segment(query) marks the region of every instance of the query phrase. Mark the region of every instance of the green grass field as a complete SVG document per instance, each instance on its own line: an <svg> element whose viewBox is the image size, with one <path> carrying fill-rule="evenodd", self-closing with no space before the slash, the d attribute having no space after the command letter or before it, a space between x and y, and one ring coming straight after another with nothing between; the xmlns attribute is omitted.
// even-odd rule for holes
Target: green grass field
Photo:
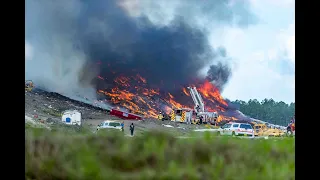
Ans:
<svg viewBox="0 0 320 180"><path fill-rule="evenodd" d="M201 137L189 139L180 139L176 138L171 135L158 132L146 133L140 136L134 137L126 137L119 133L93 134L83 130L69 131L61 130L49 131L45 129L26 128L25 165L25 173L26 179L72 179L79 180L108 179L112 180L121 179L144 180L155 179L166 179L170 180L181 179L185 180L190 179L214 179L221 180L225 179L266 180L276 180L295 179L295 143L293 138L286 138L278 141L259 139L244 139L217 137L207 134Z"/></svg>

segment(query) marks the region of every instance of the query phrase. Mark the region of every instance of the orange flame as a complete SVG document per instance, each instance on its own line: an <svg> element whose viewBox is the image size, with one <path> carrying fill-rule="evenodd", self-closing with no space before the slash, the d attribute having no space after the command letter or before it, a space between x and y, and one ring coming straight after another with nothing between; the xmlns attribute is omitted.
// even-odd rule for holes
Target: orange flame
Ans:
<svg viewBox="0 0 320 180"><path fill-rule="evenodd" d="M211 101L214 102L214 100L220 101L218 102L224 105L227 106L228 106L227 102L223 99L219 91L213 84L208 81L205 81L203 85L198 89L200 93L202 93L205 97L206 98Z"/></svg>
<svg viewBox="0 0 320 180"><path fill-rule="evenodd" d="M127 108L130 112L143 115L147 117L151 117L156 118L159 112L160 111L156 109L162 109L165 113L169 114L173 108L181 109L179 108L188 108L192 110L193 106L189 107L178 102L172 99L176 98L170 93L167 93L169 97L164 99L167 104L159 104L158 98L152 98L156 95L161 95L158 89L145 88L145 84L140 86L136 84L133 87L134 92L129 88L131 87L130 83L134 80L138 83L146 84L147 80L138 74L136 76L128 77L120 76L114 79L114 82L119 86L107 91L100 90L96 93L104 94L110 98L109 100L119 108L119 106ZM198 88L199 93L202 94L203 98L212 102L218 101L221 104L227 106L227 102L222 98L218 89L214 85L207 81L202 85ZM222 107L217 106L215 110L207 106L208 111L216 111L223 112L226 110ZM225 120L236 120L232 117L227 117L220 115L218 118L218 122ZM182 93L187 96L190 96L190 94L186 88L182 88ZM145 96L138 96L142 94ZM192 101L191 97L190 99L191 103ZM97 76L102 78L103 77ZM127 90L120 90L125 89Z"/></svg>
<svg viewBox="0 0 320 180"><path fill-rule="evenodd" d="M165 110L164 110L166 114L169 114L172 110L173 109L167 106L165 106Z"/></svg>
<svg viewBox="0 0 320 180"><path fill-rule="evenodd" d="M184 88L182 89L184 94L188 96L189 96L191 95L187 92L186 88Z"/></svg>
<svg viewBox="0 0 320 180"><path fill-rule="evenodd" d="M138 74L137 73L137 77L140 78L138 79L144 83L147 83L146 79L142 77Z"/></svg>
<svg viewBox="0 0 320 180"><path fill-rule="evenodd" d="M159 91L152 89L145 89L147 88L143 89L143 94L147 96L150 96L159 95Z"/></svg>
<svg viewBox="0 0 320 180"><path fill-rule="evenodd" d="M122 76L121 76L117 78L116 77L115 82L123 86L128 87L131 85L129 83L130 79L129 78Z"/></svg>
<svg viewBox="0 0 320 180"><path fill-rule="evenodd" d="M180 109L181 108L186 108L186 106L184 106L177 102L172 99L169 99L169 103L173 106L172 107Z"/></svg>

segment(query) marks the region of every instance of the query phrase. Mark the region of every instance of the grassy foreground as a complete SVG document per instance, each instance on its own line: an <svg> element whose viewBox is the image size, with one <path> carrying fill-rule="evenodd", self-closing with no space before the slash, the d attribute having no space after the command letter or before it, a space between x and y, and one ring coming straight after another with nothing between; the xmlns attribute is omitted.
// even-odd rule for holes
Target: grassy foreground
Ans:
<svg viewBox="0 0 320 180"><path fill-rule="evenodd" d="M26 179L72 179L81 180L108 179L112 180L123 179L147 179L166 179L170 180L181 179L185 180L190 179L217 179L221 180L226 179L267 180L271 179L274 180L295 179L295 146L294 139L289 138L277 141L260 139L260 140L213 137L206 135L200 138L184 139L178 139L170 135L158 132L148 133L141 136L132 138L124 136L120 134L107 134L99 135L84 133L65 132L57 131L51 132L44 129L33 129L28 128L26 132L25 161L25 175Z"/></svg>

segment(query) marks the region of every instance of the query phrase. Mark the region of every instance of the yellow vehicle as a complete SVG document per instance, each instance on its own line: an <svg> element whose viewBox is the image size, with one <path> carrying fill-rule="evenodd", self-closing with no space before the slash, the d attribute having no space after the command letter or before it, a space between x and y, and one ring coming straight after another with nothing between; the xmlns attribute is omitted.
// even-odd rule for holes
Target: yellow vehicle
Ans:
<svg viewBox="0 0 320 180"><path fill-rule="evenodd" d="M26 80L25 83L25 90L28 91L32 91L32 90L34 87L34 85L32 81L30 80Z"/></svg>
<svg viewBox="0 0 320 180"><path fill-rule="evenodd" d="M254 123L253 129L254 127L254 132L255 136L261 136L264 131L268 130L267 126L265 124L261 123L257 124L259 123Z"/></svg>
<svg viewBox="0 0 320 180"><path fill-rule="evenodd" d="M270 127L269 128L266 124L262 123L253 122L254 126L253 125L255 136L273 136L277 137L285 135L285 131L284 131L280 129L278 129L272 126Z"/></svg>
<svg viewBox="0 0 320 180"><path fill-rule="evenodd" d="M270 136L279 137L284 135L285 134L282 130L276 129L270 128L272 129L269 129L261 133L261 136Z"/></svg>
<svg viewBox="0 0 320 180"><path fill-rule="evenodd" d="M181 122L191 124L192 122L192 111L193 113L192 109L185 108L177 109L174 108L170 114L171 120L171 121L176 122Z"/></svg>

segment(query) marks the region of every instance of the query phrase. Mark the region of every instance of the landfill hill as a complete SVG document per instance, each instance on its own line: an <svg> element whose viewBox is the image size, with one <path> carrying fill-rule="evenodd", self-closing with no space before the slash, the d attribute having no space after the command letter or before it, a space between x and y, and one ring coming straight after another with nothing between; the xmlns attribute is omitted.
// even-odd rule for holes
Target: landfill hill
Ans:
<svg viewBox="0 0 320 180"><path fill-rule="evenodd" d="M74 109L80 111L82 114L82 118L84 125L88 127L94 131L99 123L105 120L117 120L124 121L125 127L125 134L129 134L129 125L134 122L135 128L135 134L141 134L147 131L157 130L169 132L179 136L187 134L191 132L192 130L200 128L205 128L204 125L189 125L180 123L176 123L168 121L160 121L156 119L147 119L139 121L133 120L123 120L117 117L113 116L109 114L109 110L104 109L88 104L75 100L69 98L57 93L49 92L37 89L29 92L25 92L25 116L31 119L49 126L55 123L61 122L61 115L63 111L68 110Z"/></svg>

